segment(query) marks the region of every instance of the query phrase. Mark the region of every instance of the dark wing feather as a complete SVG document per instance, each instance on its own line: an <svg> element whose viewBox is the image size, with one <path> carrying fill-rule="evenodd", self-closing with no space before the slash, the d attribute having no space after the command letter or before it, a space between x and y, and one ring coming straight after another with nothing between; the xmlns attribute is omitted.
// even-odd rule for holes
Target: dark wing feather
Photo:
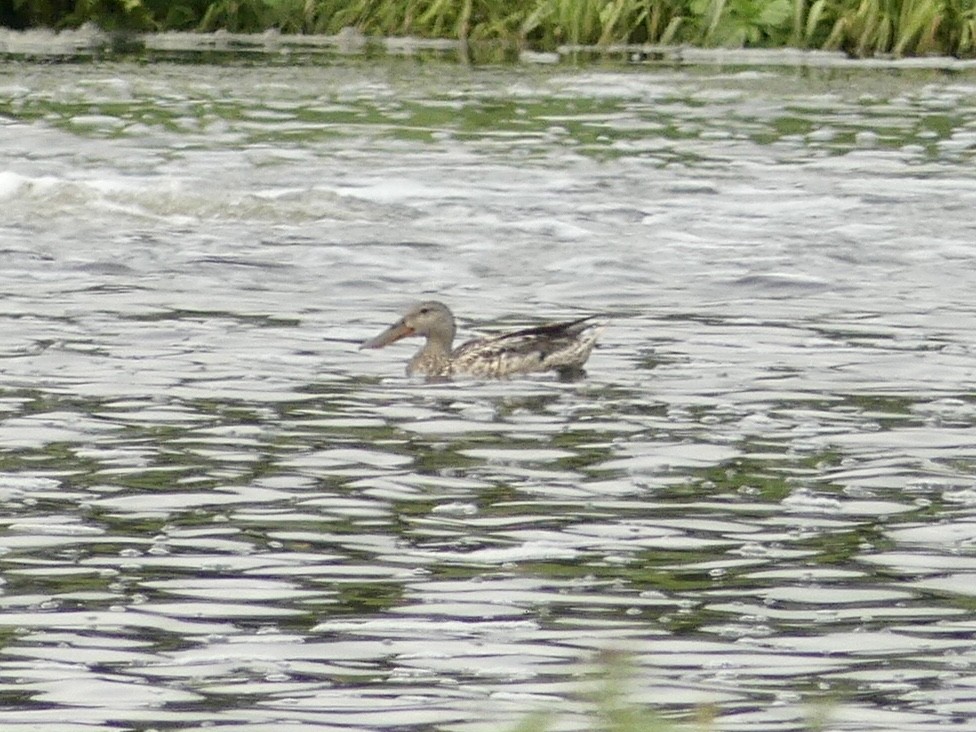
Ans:
<svg viewBox="0 0 976 732"><path fill-rule="evenodd" d="M575 320L551 323L524 329L501 335L491 339L500 341L527 336L534 337L557 339L565 337L574 337L587 328L588 323L598 316L591 315Z"/></svg>
<svg viewBox="0 0 976 732"><path fill-rule="evenodd" d="M589 327L596 316L588 316L576 320L553 323L519 330L513 332L466 342L454 350L453 357L460 364L467 362L472 365L465 370L495 370L501 373L539 370L545 368L544 362L552 354L575 347L577 336Z"/></svg>

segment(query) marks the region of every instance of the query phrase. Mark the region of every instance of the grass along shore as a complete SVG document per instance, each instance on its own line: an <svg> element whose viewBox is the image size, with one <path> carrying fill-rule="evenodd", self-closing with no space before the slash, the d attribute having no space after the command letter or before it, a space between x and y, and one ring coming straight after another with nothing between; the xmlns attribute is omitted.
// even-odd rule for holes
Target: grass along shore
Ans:
<svg viewBox="0 0 976 732"><path fill-rule="evenodd" d="M853 57L942 55L966 58L976 57L976 0L211 0L16 0L0 10L0 25L11 29L44 28L65 29L91 22L109 31L226 31L251 34L274 28L288 34L334 34L349 26L369 36L413 36L423 38L453 38L473 42L494 42L525 49L549 52L562 45L650 44L740 48L793 48L843 51Z"/></svg>

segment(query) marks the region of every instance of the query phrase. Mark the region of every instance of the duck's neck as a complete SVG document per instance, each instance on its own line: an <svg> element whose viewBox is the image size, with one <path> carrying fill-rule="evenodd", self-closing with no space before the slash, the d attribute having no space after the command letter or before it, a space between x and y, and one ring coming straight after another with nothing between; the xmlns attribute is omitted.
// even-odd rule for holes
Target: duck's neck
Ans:
<svg viewBox="0 0 976 732"><path fill-rule="evenodd" d="M408 374L444 375L450 372L451 358L451 340L439 337L434 334L429 334L423 346L413 357L408 366Z"/></svg>

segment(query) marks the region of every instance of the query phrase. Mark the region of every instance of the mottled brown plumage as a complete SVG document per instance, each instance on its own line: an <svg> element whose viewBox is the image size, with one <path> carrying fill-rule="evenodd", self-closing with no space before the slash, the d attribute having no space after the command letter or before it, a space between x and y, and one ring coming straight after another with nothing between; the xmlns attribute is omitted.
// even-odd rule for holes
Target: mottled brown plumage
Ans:
<svg viewBox="0 0 976 732"><path fill-rule="evenodd" d="M589 356L604 325L593 321L593 316L529 328L506 334L468 341L452 350L455 333L455 320L448 307L438 301L426 301L414 306L395 324L374 338L362 344L361 348L381 348L408 336L422 336L427 340L407 366L407 374L439 378L461 375L480 377L502 377L517 374L555 370L561 373L579 372Z"/></svg>

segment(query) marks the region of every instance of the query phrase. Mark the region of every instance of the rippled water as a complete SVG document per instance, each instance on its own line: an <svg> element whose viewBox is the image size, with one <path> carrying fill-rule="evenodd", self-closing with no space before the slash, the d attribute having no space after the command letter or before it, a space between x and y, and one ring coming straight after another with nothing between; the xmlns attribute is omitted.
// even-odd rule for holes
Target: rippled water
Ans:
<svg viewBox="0 0 976 732"><path fill-rule="evenodd" d="M556 710L559 729L592 728L585 675L605 649L632 653L629 696L670 716L714 715L714 729L956 729L976 713L976 429L976 276L972 265L976 202L976 77L965 74L622 67L458 68L441 62L348 60L326 67L0 64L0 328L0 549L0 720L5 730L160 729L508 729L533 709ZM612 320L582 382L541 378L426 385L402 376L411 346L356 350L418 296L442 298L457 311L464 334L595 312Z"/></svg>

